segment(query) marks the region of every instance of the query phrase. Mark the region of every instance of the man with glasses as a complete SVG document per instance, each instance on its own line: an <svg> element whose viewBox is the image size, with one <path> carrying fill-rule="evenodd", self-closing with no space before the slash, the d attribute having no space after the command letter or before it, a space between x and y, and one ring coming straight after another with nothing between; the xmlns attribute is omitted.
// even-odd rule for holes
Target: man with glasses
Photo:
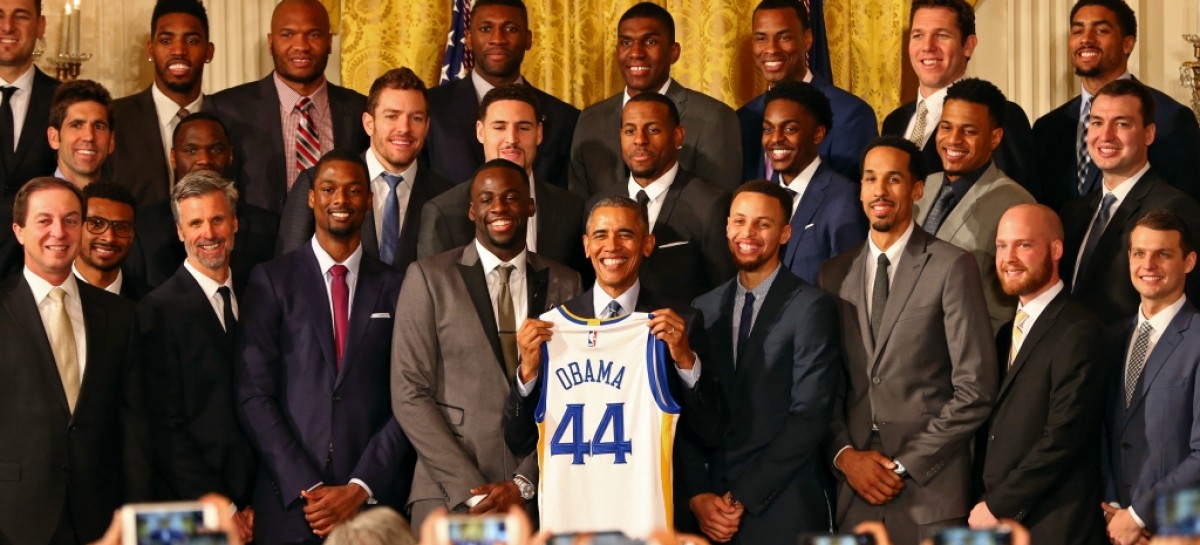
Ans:
<svg viewBox="0 0 1200 545"><path fill-rule="evenodd" d="M121 267L129 253L134 234L135 201L129 190L123 186L104 182L89 184L83 191L85 199L82 243L72 268L75 275L82 281L112 293L136 300L147 292L140 283L127 278L123 274Z"/></svg>

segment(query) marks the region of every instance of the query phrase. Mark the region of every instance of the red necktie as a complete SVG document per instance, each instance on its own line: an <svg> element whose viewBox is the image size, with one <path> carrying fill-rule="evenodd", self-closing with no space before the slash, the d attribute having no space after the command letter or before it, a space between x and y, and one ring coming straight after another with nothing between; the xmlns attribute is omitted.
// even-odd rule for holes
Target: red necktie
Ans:
<svg viewBox="0 0 1200 545"><path fill-rule="evenodd" d="M339 372L344 352L348 325L349 290L345 278L348 270L345 266L338 264L330 267L329 272L332 276L331 292L332 296L333 316L335 332L336 365Z"/></svg>

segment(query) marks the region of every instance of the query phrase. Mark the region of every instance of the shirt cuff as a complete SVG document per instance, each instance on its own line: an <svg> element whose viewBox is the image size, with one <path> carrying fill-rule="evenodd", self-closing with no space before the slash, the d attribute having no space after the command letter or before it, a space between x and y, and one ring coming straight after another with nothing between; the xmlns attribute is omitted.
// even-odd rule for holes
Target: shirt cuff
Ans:
<svg viewBox="0 0 1200 545"><path fill-rule="evenodd" d="M832 463L833 467L839 471L842 469L837 465L837 460L840 455L846 450L852 448L849 444L839 449L833 458Z"/></svg>
<svg viewBox="0 0 1200 545"><path fill-rule="evenodd" d="M528 382L521 382L519 372L516 379L517 385L517 389L519 396L523 398L528 397L537 383L538 375L536 375Z"/></svg>
<svg viewBox="0 0 1200 545"><path fill-rule="evenodd" d="M689 389L693 389L699 380L701 369L701 362L698 356L693 353L694 360L695 360L692 368L687 370L679 368L677 363L676 367L677 372L684 384Z"/></svg>
<svg viewBox="0 0 1200 545"><path fill-rule="evenodd" d="M1134 509L1132 505L1128 509L1129 512L1134 521L1143 529L1145 529L1146 525L1144 521L1140 518Z"/></svg>

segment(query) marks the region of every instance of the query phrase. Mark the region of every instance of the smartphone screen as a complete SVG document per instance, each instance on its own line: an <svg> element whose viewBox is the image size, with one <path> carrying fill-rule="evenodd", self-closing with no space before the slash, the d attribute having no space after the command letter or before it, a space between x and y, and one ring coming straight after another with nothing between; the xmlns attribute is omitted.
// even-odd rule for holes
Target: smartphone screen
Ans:
<svg viewBox="0 0 1200 545"><path fill-rule="evenodd" d="M467 516L463 517L457 516L450 516L447 521L447 535L452 545L503 545L508 543L508 531L505 518L501 516L497 517L481 516L477 517Z"/></svg>
<svg viewBox="0 0 1200 545"><path fill-rule="evenodd" d="M586 542L593 545L644 545L645 541L628 537L620 532L602 532L600 533L590 534L590 540ZM548 545L575 545L577 539L584 534L560 534L552 537Z"/></svg>
<svg viewBox="0 0 1200 545"><path fill-rule="evenodd" d="M137 541L139 545L169 545L199 543L213 543L213 541L196 541L204 529L204 512L201 508L194 510L137 512L134 516L136 525ZM205 540L216 536L203 536Z"/></svg>
<svg viewBox="0 0 1200 545"><path fill-rule="evenodd" d="M1011 545L1011 531L1004 527L991 530L974 530L967 528L953 528L944 530L935 537L934 545Z"/></svg>
<svg viewBox="0 0 1200 545"><path fill-rule="evenodd" d="M1157 534L1165 536L1200 536L1200 490L1194 489L1183 489L1161 493L1158 497L1156 507L1159 526Z"/></svg>
<svg viewBox="0 0 1200 545"><path fill-rule="evenodd" d="M861 535L843 534L814 534L800 537L800 545L875 545L874 537L868 534Z"/></svg>

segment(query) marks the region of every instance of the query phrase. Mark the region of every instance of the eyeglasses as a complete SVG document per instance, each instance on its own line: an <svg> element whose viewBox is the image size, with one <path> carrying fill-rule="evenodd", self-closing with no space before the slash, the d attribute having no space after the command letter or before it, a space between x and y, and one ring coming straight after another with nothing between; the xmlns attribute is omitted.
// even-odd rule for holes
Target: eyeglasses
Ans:
<svg viewBox="0 0 1200 545"><path fill-rule="evenodd" d="M99 217L93 216L85 218L85 225L88 232L98 235L104 233L111 227L115 236L122 238L128 238L132 236L133 232L133 226L131 222L125 221L114 221Z"/></svg>

